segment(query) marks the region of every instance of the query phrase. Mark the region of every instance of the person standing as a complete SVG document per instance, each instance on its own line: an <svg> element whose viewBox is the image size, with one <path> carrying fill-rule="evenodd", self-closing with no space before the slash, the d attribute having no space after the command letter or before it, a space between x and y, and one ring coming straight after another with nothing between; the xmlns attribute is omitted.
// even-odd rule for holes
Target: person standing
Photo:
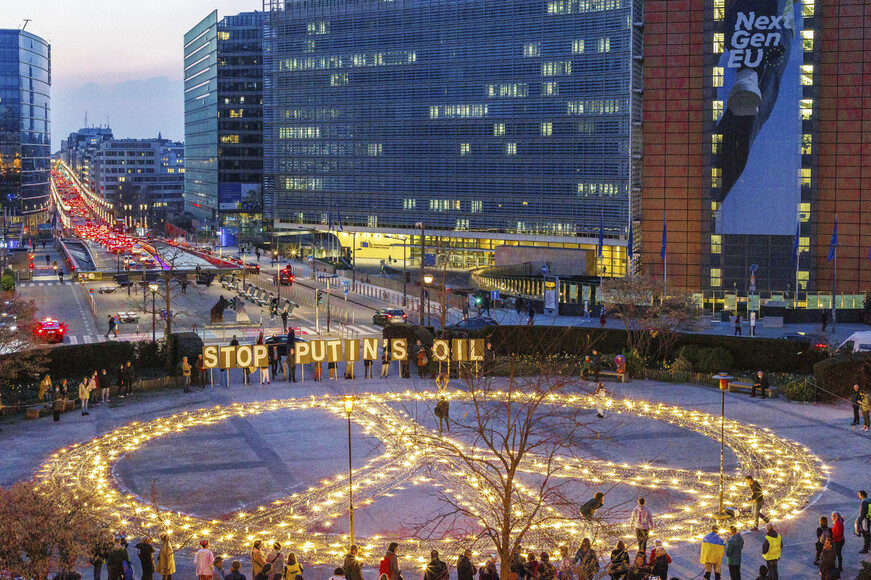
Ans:
<svg viewBox="0 0 871 580"><path fill-rule="evenodd" d="M600 328L605 328L606 324L606 312L604 307L600 307L600 316L599 318Z"/></svg>
<svg viewBox="0 0 871 580"><path fill-rule="evenodd" d="M856 526L864 541L862 550L860 550L859 554L867 554L871 549L871 502L869 502L866 490L860 490L857 494L860 500L860 508Z"/></svg>
<svg viewBox="0 0 871 580"><path fill-rule="evenodd" d="M125 386L126 379L125 377L124 366L122 363L116 371L116 379L117 393L119 398L124 398Z"/></svg>
<svg viewBox="0 0 871 580"><path fill-rule="evenodd" d="M729 530L729 534L725 549L725 554L730 575L730 580L741 580L741 572L740 572L742 553L744 545L743 537L739 534L736 526L731 526Z"/></svg>
<svg viewBox="0 0 871 580"><path fill-rule="evenodd" d="M500 576L496 567L497 555L491 553L486 563L479 571L478 576L479 580L500 580Z"/></svg>
<svg viewBox="0 0 871 580"><path fill-rule="evenodd" d="M61 413L64 409L64 405L63 396L62 397L60 386L55 387L51 395L53 418L53 422L59 422Z"/></svg>
<svg viewBox="0 0 871 580"><path fill-rule="evenodd" d="M429 358L427 350L425 346L418 345L416 356L416 363L417 365L419 378L424 378L429 364Z"/></svg>
<svg viewBox="0 0 871 580"><path fill-rule="evenodd" d="M287 332L288 314L287 310L282 310L280 316L282 322L283 328L283 332L285 333Z"/></svg>
<svg viewBox="0 0 871 580"><path fill-rule="evenodd" d="M286 358L285 363L287 371L287 382L296 382L296 373L295 346L288 347L288 354Z"/></svg>
<svg viewBox="0 0 871 580"><path fill-rule="evenodd" d="M589 538L584 538L579 548L575 554L573 562L577 570L579 580L590 580L594 579L599 568L598 556L592 546Z"/></svg>
<svg viewBox="0 0 871 580"><path fill-rule="evenodd" d="M142 580L152 580L155 569L153 555L155 551L150 537L146 536L135 546L138 551L138 556L140 561L142 573Z"/></svg>
<svg viewBox="0 0 871 580"><path fill-rule="evenodd" d="M742 334L741 321L741 317L740 315L736 315L734 322L734 336L741 336Z"/></svg>
<svg viewBox="0 0 871 580"><path fill-rule="evenodd" d="M845 543L844 530L844 518L837 512L832 512L831 516L832 526L832 533L833 545L837 559L837 565L839 572L843 570L843 560L842 551Z"/></svg>
<svg viewBox="0 0 871 580"><path fill-rule="evenodd" d="M778 580L778 563L781 556L782 542L782 536L777 532L773 523L767 521L766 526L766 533L762 547L762 555L769 570L769 577L773 580Z"/></svg>
<svg viewBox="0 0 871 580"><path fill-rule="evenodd" d="M589 379L590 372L592 368L592 363L590 355L585 355L584 361L583 361L581 369L581 375L583 380L586 381Z"/></svg>
<svg viewBox="0 0 871 580"><path fill-rule="evenodd" d="M136 373L131 361L127 360L125 367L125 377L126 393L129 397L133 395L133 385L136 379Z"/></svg>
<svg viewBox="0 0 871 580"><path fill-rule="evenodd" d="M858 383L853 385L853 391L851 397L851 404L853 412L853 421L851 425L860 425L860 401L862 395Z"/></svg>
<svg viewBox="0 0 871 580"><path fill-rule="evenodd" d="M862 413L863 419L863 431L868 431L871 426L871 396L866 392L862 392L860 400L860 408Z"/></svg>
<svg viewBox="0 0 871 580"><path fill-rule="evenodd" d="M281 550L281 544L278 542L274 542L272 550L266 555L266 562L272 565L272 580L278 580L281 578L285 563L285 557Z"/></svg>
<svg viewBox="0 0 871 580"><path fill-rule="evenodd" d="M672 561L667 551L663 545L661 540L657 539L655 543L655 547L652 551L651 557L648 563L651 569L651 574L658 577L661 580L668 580L668 568Z"/></svg>
<svg viewBox="0 0 871 580"><path fill-rule="evenodd" d="M760 484L752 476L748 475L744 478L751 493L750 501L753 503L753 510L754 524L753 531L758 530L758 524L760 517L766 524L770 520L761 512L764 502L764 494Z"/></svg>
<svg viewBox="0 0 871 580"><path fill-rule="evenodd" d="M280 360L280 355L277 344L272 344L269 350L269 363L271 375L275 378L278 374L278 368Z"/></svg>
<svg viewBox="0 0 871 580"><path fill-rule="evenodd" d="M645 498L641 497L637 499L637 504L633 510L630 519L630 526L635 532L638 543L638 550L646 553L648 540L650 532L653 528L653 523L652 514L645 504Z"/></svg>
<svg viewBox="0 0 871 580"><path fill-rule="evenodd" d="M390 353L388 349L384 349L382 353L381 362L381 378L386 378L388 377L390 362Z"/></svg>
<svg viewBox="0 0 871 580"><path fill-rule="evenodd" d="M397 551L398 553L398 543L393 542L389 544L386 554L379 565L379 574L386 574L388 579L389 580L399 580L401 572L398 562Z"/></svg>
<svg viewBox="0 0 871 580"><path fill-rule="evenodd" d="M591 359L593 371L594 378L594 382L599 383L599 376L601 369L601 357L597 350L593 350Z"/></svg>
<svg viewBox="0 0 871 580"><path fill-rule="evenodd" d="M363 363L364 365L364 379L372 379L372 371L373 361L369 359L364 359Z"/></svg>
<svg viewBox="0 0 871 580"><path fill-rule="evenodd" d="M716 580L720 580L721 576L721 566L722 560L725 550L725 544L719 534L719 526L713 525L710 533L703 538L701 546L700 561L704 566L704 580L710 580L712 571L713 571Z"/></svg>
<svg viewBox="0 0 871 580"><path fill-rule="evenodd" d="M756 326L757 322L757 315L756 311L751 311L749 319L749 334L751 337L755 337Z"/></svg>
<svg viewBox="0 0 871 580"><path fill-rule="evenodd" d="M241 573L241 561L237 560L233 560L231 563L231 572L227 575L225 580L247 580L246 576Z"/></svg>
<svg viewBox="0 0 871 580"><path fill-rule="evenodd" d="M357 558L358 548L356 545L351 545L349 551L345 556L342 567L344 571L346 580L363 580L362 573L362 568L364 563Z"/></svg>
<svg viewBox="0 0 871 580"><path fill-rule="evenodd" d="M90 396L90 382L87 378L83 379L78 388L78 395L80 400L81 406L81 412L82 416L89 415L88 408Z"/></svg>
<svg viewBox="0 0 871 580"><path fill-rule="evenodd" d="M100 388L101 394L102 402L108 405L109 401L109 378L107 374L106 369L102 369L101 373L98 376L98 380Z"/></svg>
<svg viewBox="0 0 871 580"><path fill-rule="evenodd" d="M555 580L556 572L555 566L550 561L548 552L540 552L539 576L539 580Z"/></svg>
<svg viewBox="0 0 871 580"><path fill-rule="evenodd" d="M757 372L757 378L754 382L751 392L751 398L755 397L757 388L760 390L762 400L767 398L768 391L770 384L767 375L761 370Z"/></svg>
<svg viewBox="0 0 871 580"><path fill-rule="evenodd" d="M223 568L223 557L220 556L216 556L213 563L213 578L216 580L226 580L226 574Z"/></svg>
<svg viewBox="0 0 871 580"><path fill-rule="evenodd" d="M431 560L427 565L423 576L424 580L449 580L449 571L447 565L439 559L439 554L437 550L431 550Z"/></svg>
<svg viewBox="0 0 871 580"><path fill-rule="evenodd" d="M836 553L831 538L826 537L821 552L818 564L818 569L820 573L821 580L836 580L840 578L840 572L836 566Z"/></svg>
<svg viewBox="0 0 871 580"><path fill-rule="evenodd" d="M534 325L534 320L535 312L534 305L531 300L528 305L527 315L528 313L527 325L531 326Z"/></svg>
<svg viewBox="0 0 871 580"><path fill-rule="evenodd" d="M185 394L190 392L190 386L192 367L189 363L187 357L185 356L180 364L181 373L183 377L184 390Z"/></svg>
<svg viewBox="0 0 871 580"><path fill-rule="evenodd" d="M128 565L130 564L129 555L126 548L122 544L120 537L116 537L112 549L109 553L107 560L108 580L122 580L124 576L123 570L125 561Z"/></svg>
<svg viewBox="0 0 871 580"><path fill-rule="evenodd" d="M819 526L816 531L816 553L814 561L814 565L818 565L826 538L832 539L832 533L829 527L827 517L820 517L819 522Z"/></svg>
<svg viewBox="0 0 871 580"><path fill-rule="evenodd" d="M821 315L821 321L822 333L824 334L826 333L829 317L829 309L823 309Z"/></svg>
<svg viewBox="0 0 871 580"><path fill-rule="evenodd" d="M515 309L516 313L520 318L522 311L523 313L523 300L521 296L518 296L515 301Z"/></svg>
<svg viewBox="0 0 871 580"><path fill-rule="evenodd" d="M252 566L252 578L256 577L261 571L263 567L266 563L264 555L261 548L262 544L262 540L255 540L250 553L250 558Z"/></svg>
<svg viewBox="0 0 871 580"><path fill-rule="evenodd" d="M213 573L214 555L209 548L209 540L202 540L200 543L201 548L197 551L194 560L196 571L199 580L211 580Z"/></svg>
<svg viewBox="0 0 871 580"><path fill-rule="evenodd" d="M594 399L598 418L604 418L604 411L607 401L607 392L606 392L603 384L599 382L593 394Z"/></svg>
<svg viewBox="0 0 871 580"><path fill-rule="evenodd" d="M608 573L612 580L624 580L629 568L629 556L625 548L625 543L621 540L617 542L615 549L611 551Z"/></svg>

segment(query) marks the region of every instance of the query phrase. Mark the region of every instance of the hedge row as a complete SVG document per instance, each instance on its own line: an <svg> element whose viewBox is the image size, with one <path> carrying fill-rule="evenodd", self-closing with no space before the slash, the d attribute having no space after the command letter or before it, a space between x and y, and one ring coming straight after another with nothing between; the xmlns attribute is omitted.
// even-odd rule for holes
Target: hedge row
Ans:
<svg viewBox="0 0 871 580"><path fill-rule="evenodd" d="M479 333L478 336L489 337L497 354L526 354L583 355L595 348L601 353L616 354L627 350L627 334L625 330L615 329L542 326L498 326ZM672 352L676 353L683 347L695 347L703 349L721 349L729 354L733 362L732 368L719 370L734 372L763 369L770 372L804 374L811 374L814 364L826 358L826 353L812 350L809 343L777 339L700 334L684 334L676 343ZM670 361L646 361L650 364ZM657 350L654 337L653 353ZM470 336L467 332L461 336ZM722 360L728 357L718 357Z"/></svg>
<svg viewBox="0 0 871 580"><path fill-rule="evenodd" d="M814 365L813 373L819 385L830 396L837 396L848 399L852 396L852 388L853 384L859 384L860 388L867 389L871 388L871 353L854 353L830 358Z"/></svg>

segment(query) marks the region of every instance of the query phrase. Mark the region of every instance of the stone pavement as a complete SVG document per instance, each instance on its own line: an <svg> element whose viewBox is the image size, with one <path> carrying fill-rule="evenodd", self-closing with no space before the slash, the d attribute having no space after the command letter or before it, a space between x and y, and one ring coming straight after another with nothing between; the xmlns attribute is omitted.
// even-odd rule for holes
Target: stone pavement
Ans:
<svg viewBox="0 0 871 580"><path fill-rule="evenodd" d="M325 477L341 473L347 464L344 426L316 412L306 414L247 417L155 442L117 462L116 475L133 490L147 497L153 481L157 482L161 504L200 515L217 517L246 505L257 504L300 489ZM825 489L800 516L778 524L786 545L780 567L782 578L815 578L814 537L818 517L839 510L846 520L845 578L854 578L859 566L859 540L850 532L858 507L856 490L871 488L868 466L871 459L871 436L849 426L851 414L847 405L815 405L790 402L782 398L764 401L737 394L726 394L726 414L732 418L772 429L777 434L803 443L832 467L832 477ZM432 380L400 380L393 375L387 380L328 381L243 387L234 379L231 387L199 390L187 395L180 392L154 393L111 403L110 408L95 408L87 418L75 412L63 416L61 422L8 420L1 423L0 486L28 477L54 451L75 442L82 442L135 420L141 421L217 404L325 394L342 395L349 391L376 392L433 389ZM720 459L717 442L669 425L609 414L601 425L614 436L585 450L592 456L635 464L643 461L714 472ZM719 413L720 391L702 386L636 381L612 386L615 396L675 404L712 413ZM359 514L358 527L362 535L387 529L398 533L395 523L433 500L428 495L403 492L394 503L377 504ZM669 550L674 560L668 577L695 578L700 572L697 545L678 545ZM745 533L744 576L759 567L762 532ZM354 427L355 464L377 450L377 443L367 439ZM182 550L175 556L181 579L192 575L191 555ZM325 580L333 571L327 567L307 570L307 580ZM428 409L406 409L430 427L433 416ZM652 511L669 500L659 492L647 494ZM726 471L734 470L734 457L727 453ZM376 568L365 570L367 580L377 578ZM620 491L620 499L631 497L632 489ZM417 572L404 575L411 580Z"/></svg>

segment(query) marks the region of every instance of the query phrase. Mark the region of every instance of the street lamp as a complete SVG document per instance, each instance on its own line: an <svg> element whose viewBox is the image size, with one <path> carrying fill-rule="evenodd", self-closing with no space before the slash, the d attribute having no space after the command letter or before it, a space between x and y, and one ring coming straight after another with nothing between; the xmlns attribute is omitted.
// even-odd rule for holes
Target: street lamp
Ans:
<svg viewBox="0 0 871 580"><path fill-rule="evenodd" d="M158 289L158 285L153 283L149 285L152 295L152 342L156 342L156 293Z"/></svg>
<svg viewBox="0 0 871 580"><path fill-rule="evenodd" d="M352 455L351 440L351 419L355 398L353 395L346 395L343 400L344 402L344 409L347 415L348 425L348 459L349 481L348 487L349 491L349 529L350 541L349 545L355 544L354 537L354 518L353 495Z"/></svg>
<svg viewBox="0 0 871 580"><path fill-rule="evenodd" d="M420 264L420 276L422 281L425 275L425 224L422 222L417 222L414 226L420 230L420 243L421 247ZM423 325L424 313L423 314L424 294L425 290L423 284L421 284L421 296L420 303L421 307L420 318L420 324Z"/></svg>
<svg viewBox="0 0 871 580"><path fill-rule="evenodd" d="M426 286L425 295L426 295L427 319L427 324L431 323L430 322L431 306L430 290L430 286L433 281L433 276L430 274L425 274L423 277L423 281ZM423 304L421 304L421 311L423 311Z"/></svg>
<svg viewBox="0 0 871 580"><path fill-rule="evenodd" d="M712 377L719 381L719 385L721 392L721 418L720 441L720 466L718 511L713 517L718 520L723 520L731 518L724 509L723 502L725 480L724 477L724 428L725 406L725 394L728 388L728 383L734 378L726 373L722 372Z"/></svg>

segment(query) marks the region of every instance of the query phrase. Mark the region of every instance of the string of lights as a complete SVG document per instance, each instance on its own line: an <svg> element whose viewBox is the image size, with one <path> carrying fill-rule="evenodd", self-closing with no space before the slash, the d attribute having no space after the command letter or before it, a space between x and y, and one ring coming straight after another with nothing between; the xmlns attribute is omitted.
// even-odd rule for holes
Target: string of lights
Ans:
<svg viewBox="0 0 871 580"><path fill-rule="evenodd" d="M327 410L343 420L347 417L341 396L314 397L239 403L185 412L145 422L134 422L85 443L58 450L36 473L37 480L57 480L92 497L88 509L114 531L155 536L163 533L210 538L213 548L228 554L246 553L254 539L292 545L300 558L314 565L339 561L347 549L347 534L323 532L347 516L348 492L347 473L341 472L304 490L249 511L234 512L221 519L205 520L194 515L159 508L128 490L113 469L118 460L155 440L193 429L205 429L228 419L279 411ZM452 446L488 459L490 451L472 448L419 424L399 405L411 401L435 403L441 395L460 405L472 401L469 392L412 392L357 395L351 420L369 437L380 439L385 451L353 469L355 511L369 508L376 500L414 486L431 486L450 496L473 514L488 514L493 498L470 468L445 451ZM520 470L531 479L551 471L552 477L579 480L595 487L618 484L671 492L679 498L668 512L659 514L657 535L669 545L698 541L707 532L718 497L719 473L644 464L639 465L563 457L550 458L559 464L556 470L546 467L546 459L531 455ZM827 481L830 468L801 444L779 437L770 430L728 419L725 424L725 445L735 453L738 466L725 491L725 505L742 506L748 494L743 482L743 475L752 474L765 485L767 512L779 521L794 518ZM665 422L719 441L720 417L671 405L628 399L608 399L609 412ZM548 506L524 539L524 549L553 550L559 544L578 545L586 528L576 515L561 512L558 507ZM402 541L404 563L425 567L431 547L447 553L460 553L470 538L446 538L442 541L374 537L356 538L360 558L370 562L381 554L387 541ZM547 403L556 407L594 409L594 399L585 395L549 395ZM535 502L536 487L517 481L517 492ZM753 525L747 508L738 512L735 523L740 529ZM625 540L634 540L634 531L625 523L616 525ZM496 392L485 395L493 401L507 401L508 393ZM534 395L512 392L514 401ZM474 548L489 551L493 548L480 544ZM424 470L435 463L443 468Z"/></svg>

